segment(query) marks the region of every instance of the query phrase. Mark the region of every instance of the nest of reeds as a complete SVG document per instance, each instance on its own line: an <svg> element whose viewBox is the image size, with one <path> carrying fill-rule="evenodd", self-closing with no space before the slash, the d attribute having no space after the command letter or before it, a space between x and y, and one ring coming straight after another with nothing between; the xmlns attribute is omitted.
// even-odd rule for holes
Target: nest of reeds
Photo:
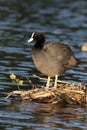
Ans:
<svg viewBox="0 0 87 130"><path fill-rule="evenodd" d="M48 103L60 104L64 103L73 104L81 104L85 102L87 102L87 87L81 84L68 83L64 83L60 82L62 83L58 83L57 88L51 87L47 89L46 87L38 88L33 88L30 90L19 90L13 91L9 93L8 94L6 98L8 98L8 97L16 95L14 98L14 100L20 100L18 99L25 101L23 100L33 102Z"/></svg>

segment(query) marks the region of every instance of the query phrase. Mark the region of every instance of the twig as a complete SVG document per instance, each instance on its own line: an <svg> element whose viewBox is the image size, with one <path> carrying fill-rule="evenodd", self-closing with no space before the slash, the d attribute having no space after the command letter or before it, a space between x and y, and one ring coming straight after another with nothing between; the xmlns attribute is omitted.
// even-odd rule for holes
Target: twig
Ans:
<svg viewBox="0 0 87 130"><path fill-rule="evenodd" d="M35 88L35 87L31 80L26 76L27 77L25 77L30 84L31 84L33 89Z"/></svg>
<svg viewBox="0 0 87 130"><path fill-rule="evenodd" d="M85 99L87 103L87 85L85 88Z"/></svg>
<svg viewBox="0 0 87 130"><path fill-rule="evenodd" d="M33 76L41 80L47 80L47 78L42 78L34 74L33 75ZM71 84L71 82L67 82L62 80L57 80L57 82L62 83ZM52 81L54 79L49 79Z"/></svg>
<svg viewBox="0 0 87 130"><path fill-rule="evenodd" d="M24 91L15 90L17 91L13 91L9 93L8 93L5 99L7 99L11 96L15 94L19 94L19 95Z"/></svg>
<svg viewBox="0 0 87 130"><path fill-rule="evenodd" d="M33 75L33 76L41 80L47 80L47 78L42 78L34 74ZM51 80L52 80L52 79L51 78Z"/></svg>

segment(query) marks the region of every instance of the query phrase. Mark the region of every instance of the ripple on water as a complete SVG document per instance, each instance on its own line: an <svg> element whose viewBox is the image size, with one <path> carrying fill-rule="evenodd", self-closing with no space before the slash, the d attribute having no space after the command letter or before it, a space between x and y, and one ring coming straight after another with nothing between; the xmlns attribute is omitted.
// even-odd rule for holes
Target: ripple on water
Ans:
<svg viewBox="0 0 87 130"><path fill-rule="evenodd" d="M30 1L14 1L0 0L0 129L13 130L29 129L34 130L45 130L56 129L54 130L61 129L59 130L66 129L70 129L87 130L87 106L61 106L46 104L29 103L19 102L14 103L9 102L4 99L8 92L17 89L17 86L12 84L9 78L9 71L17 75L19 78L24 79L26 75L29 76L36 85L41 83L44 84L44 81L39 81L31 75L36 74L39 76L44 76L36 70L32 62L31 55L31 50L33 43L29 44L27 42L32 32L37 31L42 32L46 34L46 38L49 41L57 41L69 45L73 50L79 62L78 67L68 71L59 78L61 79L73 82L87 84L87 53L81 52L81 45L87 41L87 9L86 0L80 1L76 0L72 2L73 1L49 0L51 1L42 0L44 1L39 0L35 2L34 0ZM28 90L29 84L25 86ZM24 89L25 85L22 87ZM13 99L13 97L10 98Z"/></svg>

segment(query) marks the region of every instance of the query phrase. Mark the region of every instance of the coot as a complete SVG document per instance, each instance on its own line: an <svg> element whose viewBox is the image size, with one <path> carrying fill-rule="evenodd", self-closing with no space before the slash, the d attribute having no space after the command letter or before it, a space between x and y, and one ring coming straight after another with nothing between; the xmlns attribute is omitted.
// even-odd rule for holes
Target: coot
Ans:
<svg viewBox="0 0 87 130"><path fill-rule="evenodd" d="M57 83L58 75L62 74L63 73L68 69L70 69L76 66L77 65L77 61L75 57L74 56L73 51L66 45L54 42L46 42L45 44L45 37L43 33L36 32L32 33L31 38L27 41L29 42L33 41L34 39L35 43L32 49L32 57L34 64L39 71L48 76L48 78L47 82L46 87L49 88L50 82L50 78L55 76L55 81L54 85L55 89L57 87Z"/></svg>

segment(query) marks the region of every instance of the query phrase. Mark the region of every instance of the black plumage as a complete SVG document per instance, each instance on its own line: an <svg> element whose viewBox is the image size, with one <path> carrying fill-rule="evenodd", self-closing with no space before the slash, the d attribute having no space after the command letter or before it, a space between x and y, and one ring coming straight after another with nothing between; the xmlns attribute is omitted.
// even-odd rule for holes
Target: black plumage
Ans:
<svg viewBox="0 0 87 130"><path fill-rule="evenodd" d="M49 87L50 79L50 77L54 77L55 75L55 82L54 87L58 86L57 85L57 81L58 75L62 74L63 73L68 69L70 69L76 66L77 65L77 61L75 57L74 56L73 52L67 45L54 42L49 42L45 43L45 38L44 34L38 32L34 32L33 34L32 32L31 38L27 41L30 42L33 40L35 41L35 43L32 49L32 58L35 65L38 70L44 74L48 76L48 79L46 87Z"/></svg>

